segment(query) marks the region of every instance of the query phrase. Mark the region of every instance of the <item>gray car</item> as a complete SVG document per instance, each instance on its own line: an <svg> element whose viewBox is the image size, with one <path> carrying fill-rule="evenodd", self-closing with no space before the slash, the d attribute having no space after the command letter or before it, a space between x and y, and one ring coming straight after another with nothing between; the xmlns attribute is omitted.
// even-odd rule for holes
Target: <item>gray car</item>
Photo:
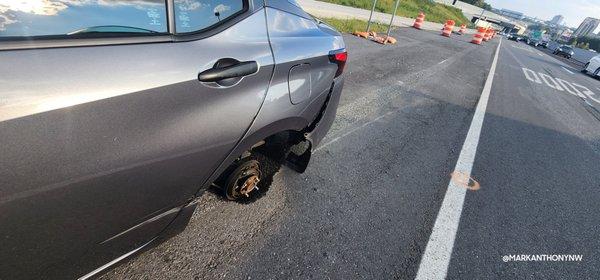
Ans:
<svg viewBox="0 0 600 280"><path fill-rule="evenodd" d="M198 197L209 188L221 189L225 198L245 203L258 199L267 191L273 175L284 164L299 172L306 170L312 152L330 128L334 119L344 81L343 71L347 56L343 39L337 31L307 14L294 1L232 0L212 1L190 0L100 0L78 1L49 0L4 2L0 8L0 279L84 279L97 275L112 265L182 230L193 212Z"/></svg>
<svg viewBox="0 0 600 280"><path fill-rule="evenodd" d="M569 59L574 55L574 51L572 47L571 46L563 45L553 51L553 54L559 55Z"/></svg>

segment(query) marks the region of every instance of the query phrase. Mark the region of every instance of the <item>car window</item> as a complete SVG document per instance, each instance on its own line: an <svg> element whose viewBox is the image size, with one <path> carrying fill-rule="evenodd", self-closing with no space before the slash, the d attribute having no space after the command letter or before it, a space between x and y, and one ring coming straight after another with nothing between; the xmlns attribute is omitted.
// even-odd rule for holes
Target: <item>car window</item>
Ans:
<svg viewBox="0 0 600 280"><path fill-rule="evenodd" d="M190 0L175 0L174 3L176 29L178 33L188 33L203 30L211 26L228 19L244 9L244 0L214 0L210 1Z"/></svg>
<svg viewBox="0 0 600 280"><path fill-rule="evenodd" d="M0 37L6 37L17 36L21 37L55 35L73 35L107 33L127 33L150 34L167 32L166 5L164 0L40 0L30 1L0 0Z"/></svg>
<svg viewBox="0 0 600 280"><path fill-rule="evenodd" d="M298 7L302 7L301 6L296 0L289 0L287 1L294 5Z"/></svg>

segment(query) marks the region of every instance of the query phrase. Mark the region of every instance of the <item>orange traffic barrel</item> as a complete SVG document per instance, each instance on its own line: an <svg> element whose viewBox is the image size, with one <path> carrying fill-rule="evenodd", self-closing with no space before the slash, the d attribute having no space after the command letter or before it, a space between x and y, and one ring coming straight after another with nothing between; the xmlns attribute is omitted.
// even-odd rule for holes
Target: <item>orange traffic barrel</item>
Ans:
<svg viewBox="0 0 600 280"><path fill-rule="evenodd" d="M466 33L466 25L464 24L463 23L460 27L459 33L462 35Z"/></svg>
<svg viewBox="0 0 600 280"><path fill-rule="evenodd" d="M491 28L487 28L485 31L483 41L487 41L486 42L490 40L492 35L492 30Z"/></svg>
<svg viewBox="0 0 600 280"><path fill-rule="evenodd" d="M454 27L455 23L453 20L447 20L445 24L443 29L442 30L442 34L443 36L450 37L451 34Z"/></svg>
<svg viewBox="0 0 600 280"><path fill-rule="evenodd" d="M425 17L425 14L422 12L421 11L415 20L413 27L420 30L424 21Z"/></svg>
<svg viewBox="0 0 600 280"><path fill-rule="evenodd" d="M372 39L373 41L384 45L389 43L390 44L396 44L397 42L398 41L394 38L390 36L384 36L386 37L380 36L379 37L375 37Z"/></svg>
<svg viewBox="0 0 600 280"><path fill-rule="evenodd" d="M479 27L477 31L477 33L475 33L473 38L471 42L471 43L479 45L482 44L482 40L483 40L486 29L482 27Z"/></svg>

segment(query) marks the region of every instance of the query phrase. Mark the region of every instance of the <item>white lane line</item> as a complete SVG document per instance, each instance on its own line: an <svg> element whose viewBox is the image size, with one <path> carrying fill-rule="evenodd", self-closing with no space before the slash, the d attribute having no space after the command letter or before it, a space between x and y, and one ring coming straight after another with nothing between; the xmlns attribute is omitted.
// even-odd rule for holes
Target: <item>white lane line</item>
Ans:
<svg viewBox="0 0 600 280"><path fill-rule="evenodd" d="M447 61L449 59L446 59L438 63L438 65L443 63Z"/></svg>
<svg viewBox="0 0 600 280"><path fill-rule="evenodd" d="M571 71L563 66L560 67L569 73L572 74L573 74L575 73Z"/></svg>
<svg viewBox="0 0 600 280"><path fill-rule="evenodd" d="M446 278L455 239L458 228L466 193L466 189L450 181L444 198L424 253L415 280L434 280ZM482 93L474 114L473 119L454 170L470 176L472 169L479 140L483 122L492 86L502 40L500 40Z"/></svg>
<svg viewBox="0 0 600 280"><path fill-rule="evenodd" d="M329 141L318 146L314 151L315 152L316 152L332 144L361 129L373 123L377 122L383 118L392 114L398 111L399 109L391 111L379 116L372 120L362 124L361 126L356 127L353 129L337 137L336 137Z"/></svg>

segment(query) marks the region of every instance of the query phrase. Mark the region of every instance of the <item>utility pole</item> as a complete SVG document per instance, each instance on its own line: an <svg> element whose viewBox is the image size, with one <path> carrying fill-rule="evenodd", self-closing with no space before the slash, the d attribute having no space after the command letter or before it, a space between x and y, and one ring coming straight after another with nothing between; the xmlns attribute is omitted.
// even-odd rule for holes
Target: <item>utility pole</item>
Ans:
<svg viewBox="0 0 600 280"><path fill-rule="evenodd" d="M482 18L485 11L486 10L482 8L481 14L480 14L479 18L476 23L476 27L478 24L480 20L481 22L481 18Z"/></svg>
<svg viewBox="0 0 600 280"><path fill-rule="evenodd" d="M388 27L387 34L385 39L384 44L387 43L387 40L390 34L392 25L395 17L400 0L396 0L394 11L393 11L390 23Z"/></svg>
<svg viewBox="0 0 600 280"><path fill-rule="evenodd" d="M370 27L372 20L373 14L376 7L377 0L373 0L373 3L369 19L367 26L366 32L369 33L370 29Z"/></svg>

